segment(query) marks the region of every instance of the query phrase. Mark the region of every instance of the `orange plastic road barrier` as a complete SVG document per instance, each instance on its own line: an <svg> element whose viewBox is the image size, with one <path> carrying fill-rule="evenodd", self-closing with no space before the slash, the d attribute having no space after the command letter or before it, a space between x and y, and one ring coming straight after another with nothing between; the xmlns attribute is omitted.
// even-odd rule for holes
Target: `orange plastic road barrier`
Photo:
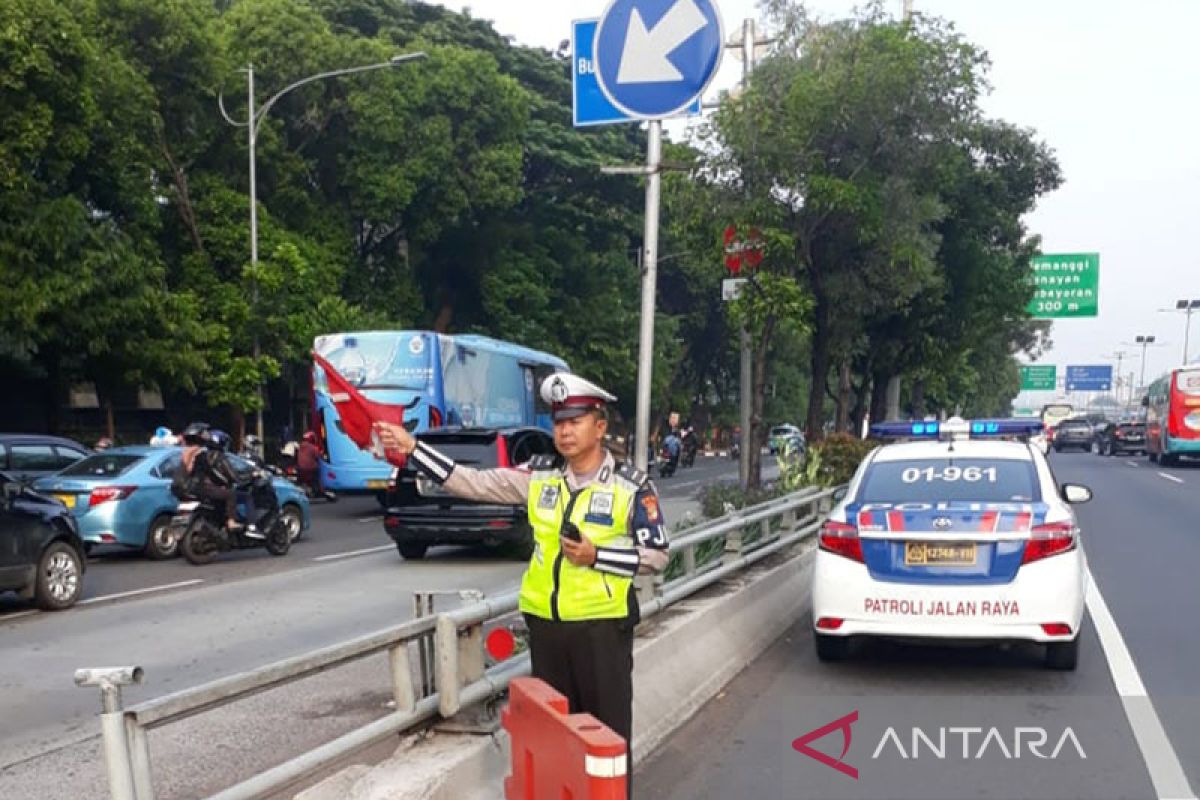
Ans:
<svg viewBox="0 0 1200 800"><path fill-rule="evenodd" d="M511 735L512 775L505 778L505 800L626 800L626 741L590 714L569 715L567 698L537 678L516 678L511 681L509 703L502 713L502 725Z"/></svg>

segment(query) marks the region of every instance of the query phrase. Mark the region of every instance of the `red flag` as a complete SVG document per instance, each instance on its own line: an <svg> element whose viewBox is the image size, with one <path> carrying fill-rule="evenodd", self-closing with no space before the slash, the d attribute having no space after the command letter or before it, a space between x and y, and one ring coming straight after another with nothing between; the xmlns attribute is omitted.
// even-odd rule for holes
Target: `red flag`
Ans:
<svg viewBox="0 0 1200 800"><path fill-rule="evenodd" d="M313 360L325 373L329 389L329 395L337 410L345 433L360 449L373 452L378 458L381 452L388 462L399 467L403 467L406 459L401 452L393 450L383 451L373 433L372 426L376 421L403 425L404 407L379 403L367 398L348 381L323 357L313 351Z"/></svg>

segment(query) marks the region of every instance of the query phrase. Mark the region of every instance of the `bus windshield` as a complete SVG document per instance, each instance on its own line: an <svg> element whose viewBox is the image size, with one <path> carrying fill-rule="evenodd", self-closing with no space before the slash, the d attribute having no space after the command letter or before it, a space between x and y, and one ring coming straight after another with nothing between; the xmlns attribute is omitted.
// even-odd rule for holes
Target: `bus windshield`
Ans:
<svg viewBox="0 0 1200 800"><path fill-rule="evenodd" d="M1176 387L1179 392L1191 396L1200 396L1200 368L1181 370L1176 373Z"/></svg>
<svg viewBox="0 0 1200 800"><path fill-rule="evenodd" d="M342 376L361 390L406 390L422 392L429 389L433 378L430 350L425 336L422 332L400 337L392 332L371 332L359 334L322 337L317 342L316 350L334 366ZM317 375L318 384L324 384L323 375ZM317 385L324 391L325 385Z"/></svg>

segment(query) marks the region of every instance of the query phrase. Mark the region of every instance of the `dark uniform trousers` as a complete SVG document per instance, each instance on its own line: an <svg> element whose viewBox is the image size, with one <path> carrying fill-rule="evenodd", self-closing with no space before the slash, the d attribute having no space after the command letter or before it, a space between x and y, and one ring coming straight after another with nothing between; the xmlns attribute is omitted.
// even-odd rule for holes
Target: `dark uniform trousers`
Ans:
<svg viewBox="0 0 1200 800"><path fill-rule="evenodd" d="M590 713L630 743L632 735L632 682L634 622L631 618L556 622L525 613L526 624L530 632L531 667L533 676L542 680L567 697L570 713ZM627 785L631 786L631 747L627 747Z"/></svg>

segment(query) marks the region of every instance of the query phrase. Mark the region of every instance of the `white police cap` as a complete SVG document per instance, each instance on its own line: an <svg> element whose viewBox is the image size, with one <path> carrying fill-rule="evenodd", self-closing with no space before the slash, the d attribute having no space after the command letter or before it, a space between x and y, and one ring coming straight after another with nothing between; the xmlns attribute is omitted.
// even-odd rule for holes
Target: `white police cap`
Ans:
<svg viewBox="0 0 1200 800"><path fill-rule="evenodd" d="M608 403L616 401L616 397L593 383L571 373L561 372L548 376L542 383L540 391L543 401L551 405L555 421L576 417L594 409L602 408Z"/></svg>

